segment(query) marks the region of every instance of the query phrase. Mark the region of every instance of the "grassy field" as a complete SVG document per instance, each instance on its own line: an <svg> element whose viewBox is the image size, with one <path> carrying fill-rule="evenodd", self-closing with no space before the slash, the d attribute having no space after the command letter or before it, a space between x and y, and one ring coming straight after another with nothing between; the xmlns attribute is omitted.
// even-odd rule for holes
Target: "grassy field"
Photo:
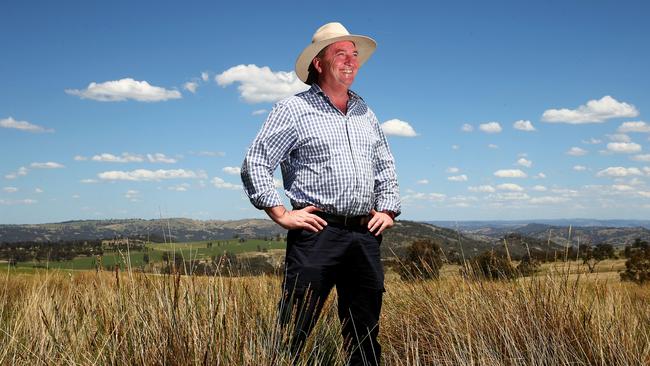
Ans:
<svg viewBox="0 0 650 366"><path fill-rule="evenodd" d="M0 364L36 365L71 364L187 365L192 364L241 365L290 365L284 344L287 336L275 326L280 279L274 276L229 278L225 277L194 277L162 275L81 271L36 271L28 275L13 270L0 276ZM622 260L599 264L600 273L589 274L577 263L545 266L540 276L505 282L483 282L466 280L457 275L458 268L444 267L442 279L436 281L404 282L388 274L380 334L385 365L650 365L650 287L618 282L617 274L608 269L622 265ZM332 295L299 364L345 364L334 300Z"/></svg>
<svg viewBox="0 0 650 366"><path fill-rule="evenodd" d="M149 257L149 263L163 263L163 253L167 252L170 258L177 256L189 260L209 260L213 257L218 257L227 252L237 254L266 251L285 248L287 244L283 241L251 239L241 242L237 238L229 240L222 240L176 243L154 243L146 244L147 251L136 250L132 251L125 250L116 252L106 251L102 257L101 261L104 268L113 268L117 263L122 269L130 267L137 268L146 264L144 260L145 252ZM17 267L26 269L33 268L67 269L72 270L87 270L96 269L97 257L81 257L66 261L47 262L43 261L39 262L33 261L17 263Z"/></svg>

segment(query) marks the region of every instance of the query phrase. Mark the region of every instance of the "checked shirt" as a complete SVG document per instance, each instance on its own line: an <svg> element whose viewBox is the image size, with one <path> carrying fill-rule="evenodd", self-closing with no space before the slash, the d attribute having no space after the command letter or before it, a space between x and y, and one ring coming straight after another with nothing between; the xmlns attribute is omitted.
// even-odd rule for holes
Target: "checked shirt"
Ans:
<svg viewBox="0 0 650 366"><path fill-rule="evenodd" d="M373 208L378 211L388 210L400 214L400 198L393 157L390 152L387 142L376 117L360 96L350 91L347 114L340 113L317 84L313 84L309 90L283 100L276 104L247 152L241 171L241 176L245 191L254 206L260 209L283 204L274 185L273 173L277 166L281 166L285 192L295 209L313 205L328 213L347 216L366 215Z"/></svg>

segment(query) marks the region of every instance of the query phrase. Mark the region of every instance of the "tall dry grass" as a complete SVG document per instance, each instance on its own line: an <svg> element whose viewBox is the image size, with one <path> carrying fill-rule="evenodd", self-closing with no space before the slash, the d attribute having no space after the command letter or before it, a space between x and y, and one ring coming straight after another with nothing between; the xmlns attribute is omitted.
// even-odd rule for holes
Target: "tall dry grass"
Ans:
<svg viewBox="0 0 650 366"><path fill-rule="evenodd" d="M280 282L278 278L270 276L241 278L164 276L136 274L78 273L45 272L33 275L5 274L0 279L0 364L38 365L67 364L190 365L194 364L227 365L290 365L283 334L276 326L276 313ZM394 278L387 281L380 335L385 365L650 365L650 291L632 285L607 283L559 275L549 275L529 280L506 282L475 282L456 277L433 281L407 283ZM334 300L330 298L323 315L307 345L300 364L345 364Z"/></svg>

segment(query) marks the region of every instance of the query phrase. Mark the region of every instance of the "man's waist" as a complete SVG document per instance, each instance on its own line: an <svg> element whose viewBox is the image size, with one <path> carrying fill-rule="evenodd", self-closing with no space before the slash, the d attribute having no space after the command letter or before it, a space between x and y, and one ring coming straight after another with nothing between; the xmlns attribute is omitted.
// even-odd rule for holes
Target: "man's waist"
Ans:
<svg viewBox="0 0 650 366"><path fill-rule="evenodd" d="M355 197L348 199L330 199L326 197L317 197L310 195L306 195L298 197L292 197L290 192L287 192L291 202L291 207L295 210L304 208L310 206L318 207L319 211L338 216L363 216L368 215L373 208L373 206L370 200L359 203L360 199L359 197Z"/></svg>
<svg viewBox="0 0 650 366"><path fill-rule="evenodd" d="M326 221L330 225L348 228L360 228L365 227L370 220L370 215L366 215L346 216L333 214L322 211L317 211L313 213Z"/></svg>

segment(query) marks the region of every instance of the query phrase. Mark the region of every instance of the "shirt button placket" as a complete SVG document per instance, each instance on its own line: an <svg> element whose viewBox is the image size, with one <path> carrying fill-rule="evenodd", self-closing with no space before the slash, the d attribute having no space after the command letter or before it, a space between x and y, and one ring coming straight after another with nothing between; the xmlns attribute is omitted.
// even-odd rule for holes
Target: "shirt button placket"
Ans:
<svg viewBox="0 0 650 366"><path fill-rule="evenodd" d="M351 173L354 180L349 204L349 208L347 211L348 215L352 216L356 210L358 204L356 198L355 193L357 192L358 178L358 174L357 163L355 155L355 151L352 144L351 132L352 128L351 121L348 115L344 116L344 120L350 153L352 161L352 166L355 170Z"/></svg>

